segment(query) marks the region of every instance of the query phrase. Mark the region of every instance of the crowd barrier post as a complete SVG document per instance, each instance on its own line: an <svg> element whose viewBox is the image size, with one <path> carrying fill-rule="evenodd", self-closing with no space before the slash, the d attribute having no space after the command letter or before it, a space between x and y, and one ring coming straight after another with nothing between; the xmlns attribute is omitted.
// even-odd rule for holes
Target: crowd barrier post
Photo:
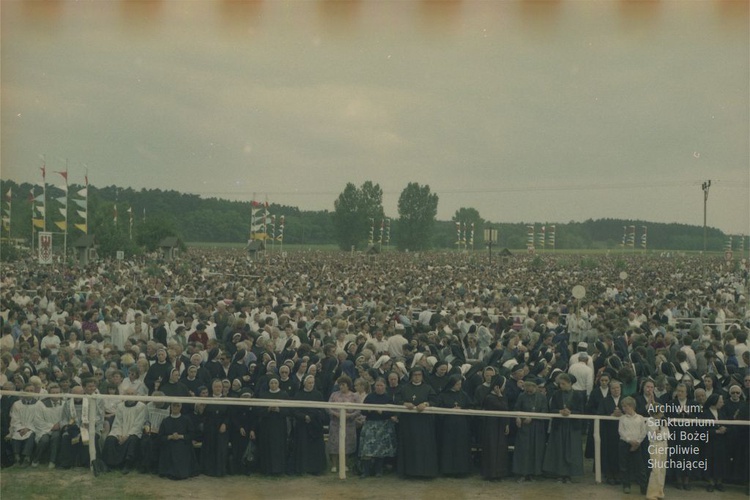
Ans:
<svg viewBox="0 0 750 500"><path fill-rule="evenodd" d="M342 408L339 411L339 455L338 457L339 479L346 479L346 426L347 420L346 409Z"/></svg>
<svg viewBox="0 0 750 500"><path fill-rule="evenodd" d="M594 458L595 462L595 480L596 484L601 484L602 480L601 473L601 447L600 424L601 420L598 418L596 418L593 423L594 427L593 433L594 441L594 450L595 454Z"/></svg>
<svg viewBox="0 0 750 500"><path fill-rule="evenodd" d="M97 405L98 401L95 399L89 399L89 403L88 407L89 411L88 420L88 428L89 440L88 444L89 452L89 466L92 472L94 471L93 462L97 458L96 437L96 421Z"/></svg>

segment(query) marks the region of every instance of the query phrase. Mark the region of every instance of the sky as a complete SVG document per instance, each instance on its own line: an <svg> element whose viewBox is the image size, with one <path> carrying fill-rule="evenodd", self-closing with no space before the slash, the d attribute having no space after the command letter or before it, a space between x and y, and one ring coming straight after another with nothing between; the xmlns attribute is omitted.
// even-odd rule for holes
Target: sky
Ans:
<svg viewBox="0 0 750 500"><path fill-rule="evenodd" d="M368 179L382 186L385 215L396 218L398 197L409 181L427 185L439 195L438 219L449 220L460 207L474 207L487 221L555 223L608 217L703 225L703 182L711 180L707 209L708 225L732 234L750 234L750 20L747 0L358 1L221 0L33 1L3 0L0 6L0 172L2 179L41 184L42 160L50 173L68 168L70 183L82 184L86 170L91 185L168 189L233 200L263 200L308 210L330 209L348 181L358 186ZM47 182L61 185L63 177L48 173Z"/></svg>

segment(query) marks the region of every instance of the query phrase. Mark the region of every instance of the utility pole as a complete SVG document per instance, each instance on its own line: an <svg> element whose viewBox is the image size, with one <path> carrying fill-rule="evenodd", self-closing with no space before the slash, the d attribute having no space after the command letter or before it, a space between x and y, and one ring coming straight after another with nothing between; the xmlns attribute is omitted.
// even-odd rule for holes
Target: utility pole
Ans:
<svg viewBox="0 0 750 500"><path fill-rule="evenodd" d="M709 189L711 185L711 180L702 183L702 189L704 193L704 222L703 226L704 232L704 252L708 251L707 250L707 201L708 197Z"/></svg>

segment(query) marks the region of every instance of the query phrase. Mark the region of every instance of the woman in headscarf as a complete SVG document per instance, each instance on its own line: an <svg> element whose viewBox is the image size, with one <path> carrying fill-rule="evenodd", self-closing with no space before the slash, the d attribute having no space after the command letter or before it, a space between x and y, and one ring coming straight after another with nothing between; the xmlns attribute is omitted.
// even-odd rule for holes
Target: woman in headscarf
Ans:
<svg viewBox="0 0 750 500"><path fill-rule="evenodd" d="M551 429L543 465L544 470L558 476L558 481L564 483L570 482L570 477L574 475L579 476L583 474L582 432L582 421L577 419L563 419L557 418L552 420ZM558 388L549 400L549 411L566 417L572 414L583 414L585 409L585 395L581 392L573 391L571 380L568 374L562 373L555 378Z"/></svg>
<svg viewBox="0 0 750 500"><path fill-rule="evenodd" d="M294 366L292 370L293 371L292 378L295 379L298 388L303 387L304 383L304 379L307 375L308 363L308 359L302 358L296 361Z"/></svg>
<svg viewBox="0 0 750 500"><path fill-rule="evenodd" d="M437 423L440 460L440 470L443 475L458 476L465 476L469 474L471 469L471 437L469 416L461 415L439 415ZM472 400L462 389L463 377L459 374L449 375L445 388L435 399L435 406L444 408L469 409L472 405Z"/></svg>
<svg viewBox="0 0 750 500"><path fill-rule="evenodd" d="M439 394L451 384L451 381L449 376L450 364L445 361L439 361L434 364L429 380L429 381L436 393Z"/></svg>
<svg viewBox="0 0 750 500"><path fill-rule="evenodd" d="M172 369L170 372L168 381L160 385L160 391L163 392L165 396L174 397L190 397L189 389L180 380L180 371L176 369Z"/></svg>
<svg viewBox="0 0 750 500"><path fill-rule="evenodd" d="M291 376L291 371L290 367L286 364L279 365L279 384L282 391L286 392L291 399L300 387L296 384L296 380Z"/></svg>
<svg viewBox="0 0 750 500"><path fill-rule="evenodd" d="M399 422L398 471L402 476L411 477L436 477L438 473L438 453L435 429L435 416L431 414L424 414L423 411L434 403L435 392L431 385L424 380L425 376L425 369L417 365L410 370L410 381L402 386L395 398L395 404L401 404L414 413L399 413Z"/></svg>
<svg viewBox="0 0 750 500"><path fill-rule="evenodd" d="M397 393L400 389L400 378L398 373L392 371L388 374L387 378L387 382L386 393L391 399L390 403L393 403Z"/></svg>
<svg viewBox="0 0 750 500"><path fill-rule="evenodd" d="M473 394L475 407L480 408L482 407L484 399L492 389L491 384L494 378L498 374L495 368L491 366L486 366L481 372L482 381L475 389Z"/></svg>
<svg viewBox="0 0 750 500"><path fill-rule="evenodd" d="M229 442L231 445L231 452L229 473L235 475L243 474L248 476L249 472L246 464L243 463L243 457L247 448L249 441L255 439L254 429L256 425L255 420L255 413L263 408L258 407L256 411L252 406L247 406L231 405L228 410L229 426ZM233 397L248 399L252 398L252 391L248 388L242 388L240 382L240 387L237 393ZM239 379L235 379L233 386L239 381Z"/></svg>
<svg viewBox="0 0 750 500"><path fill-rule="evenodd" d="M170 377L170 371L172 370L172 366L168 361L166 348L161 347L157 349L157 361L151 365L145 375L144 382L150 394L155 390L161 390L160 385L167 382Z"/></svg>
<svg viewBox="0 0 750 500"><path fill-rule="evenodd" d="M707 443L704 443L705 456L707 465L707 478L709 483L707 487L707 492L718 491L724 491L723 481L729 468L727 449L728 444L727 439L727 427L723 425L707 425L708 435ZM729 418L724 410L724 398L717 391L707 398L701 418L709 420L728 420Z"/></svg>
<svg viewBox="0 0 750 500"><path fill-rule="evenodd" d="M362 411L366 419L363 425L359 442L359 452L362 477L367 477L373 475L381 477L384 459L390 457L395 457L397 443L396 436L395 419L394 414L380 410ZM367 395L364 400L364 404L378 405L391 404L393 400L386 390L386 381L382 378L378 378L374 385L374 392Z"/></svg>
<svg viewBox="0 0 750 500"><path fill-rule="evenodd" d="M288 409L280 407L261 407L259 411L257 435L258 441L258 462L263 473L271 475L278 475L286 472L287 450L287 421ZM268 379L268 390L260 394L262 399L289 400L288 394L280 389L278 376L273 376Z"/></svg>
<svg viewBox="0 0 750 500"><path fill-rule="evenodd" d="M294 472L298 474L310 474L319 475L325 471L326 457L323 427L327 421L327 413L324 408L293 408L292 415L294 420L293 431L293 449ZM316 382L314 375L306 375L303 380L301 389L294 396L294 400L319 402L324 401L322 394L315 388Z"/></svg>
<svg viewBox="0 0 750 500"><path fill-rule="evenodd" d="M727 453L730 463L728 478L731 482L739 484L748 484L748 475L750 471L748 464L748 460L750 457L750 449L747 444L750 440L750 427L743 425L730 425L726 436L728 447ZM738 384L731 384L728 389L729 396L723 409L726 413L727 418L731 420L745 421L749 420L750 406L747 401L742 396L742 387Z"/></svg>
<svg viewBox="0 0 750 500"><path fill-rule="evenodd" d="M223 385L221 380L214 378L211 388L211 396L217 403L207 404L203 410L203 442L201 450L201 463L203 473L209 476L222 477L226 474L226 470L228 450L228 427L229 423L228 406L220 403L223 397Z"/></svg>
<svg viewBox="0 0 750 500"><path fill-rule="evenodd" d="M250 382L250 377L247 366L245 364L246 351L243 348L235 352L232 358L232 362L226 377L231 380L240 379L242 386L247 386Z"/></svg>
<svg viewBox="0 0 750 500"><path fill-rule="evenodd" d="M480 442L482 450L481 470L483 478L487 480L499 480L508 475L508 450L507 437L510 431L509 422L506 417L483 417L482 422L482 431L480 437ZM490 390L482 402L481 409L491 411L508 411L508 404L503 394L507 379L501 375L495 375L489 384Z"/></svg>
<svg viewBox="0 0 750 500"><path fill-rule="evenodd" d="M346 422L340 422L340 413L338 409L329 409L330 418L329 431L329 435L327 443L327 449L332 465L332 472L336 472L337 468L339 451L339 431L340 425L346 425L346 436L345 451L346 455L351 455L355 453L356 449L356 427L355 420L360 415L360 410L346 410ZM343 375L337 379L338 391L333 392L329 398L329 402L336 403L360 403L359 398L352 390L353 386L352 379L345 375Z"/></svg>

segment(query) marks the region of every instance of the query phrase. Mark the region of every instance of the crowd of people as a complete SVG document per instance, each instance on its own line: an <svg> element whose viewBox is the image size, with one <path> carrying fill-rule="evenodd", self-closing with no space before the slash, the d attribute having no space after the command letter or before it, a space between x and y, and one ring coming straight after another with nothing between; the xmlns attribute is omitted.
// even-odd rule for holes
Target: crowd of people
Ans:
<svg viewBox="0 0 750 500"><path fill-rule="evenodd" d="M347 463L366 478L394 470L404 477L467 476L477 471L488 480L511 478L524 482L550 477L566 484L584 473L584 459L593 457L593 427L588 420L467 416L424 411L431 407L538 413L610 415L619 419L602 421L602 472L607 482L628 492L636 484L648 498L662 498L664 483L687 490L698 482L711 491L748 483L748 426L719 425L691 457L671 450L655 466L654 440L673 435L660 425L655 433L643 431L646 422L661 422L670 417L748 421L750 358L746 267L707 256L664 256L617 254L584 257L568 255L514 256L499 264L468 253L388 253L377 256L315 252L269 253L254 261L233 250L193 250L176 260L98 261L86 267L41 266L29 260L2 266L0 384L5 391L70 395L66 398L2 396L2 466L65 468L89 465L88 444L93 438L102 461L96 469L136 470L177 479L203 474L320 474L338 467L339 429L345 425ZM372 404L372 410L350 410L341 422L339 412L305 407L226 405L226 398L344 402ZM215 397L212 404L96 400L93 412L85 394ZM703 458L707 470L681 469L678 463ZM388 404L402 405L410 412L389 412ZM95 436L88 435L90 415L95 415Z"/></svg>

